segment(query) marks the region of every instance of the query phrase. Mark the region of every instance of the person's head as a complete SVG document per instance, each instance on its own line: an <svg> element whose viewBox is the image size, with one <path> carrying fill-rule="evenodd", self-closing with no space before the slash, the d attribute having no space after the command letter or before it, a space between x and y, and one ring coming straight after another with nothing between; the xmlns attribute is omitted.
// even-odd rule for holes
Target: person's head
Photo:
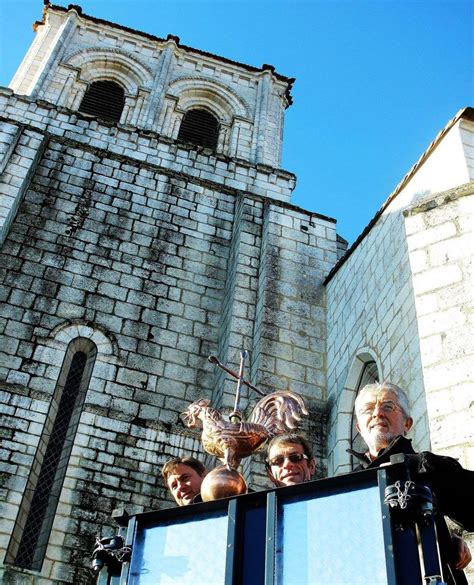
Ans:
<svg viewBox="0 0 474 585"><path fill-rule="evenodd" d="M312 453L311 447L307 440L303 437L295 434L285 434L274 437L268 445L266 463L267 473L271 481L278 487L294 485L310 480L314 473L316 466L316 461Z"/></svg>
<svg viewBox="0 0 474 585"><path fill-rule="evenodd" d="M380 450L387 447L394 438L399 435L405 436L412 426L413 420L410 416L410 405L407 395L399 386L386 382L367 384L362 388L355 401L355 412L357 419L357 428L368 447L371 456L375 458Z"/></svg>
<svg viewBox="0 0 474 585"><path fill-rule="evenodd" d="M193 503L194 497L200 493L201 484L207 472L203 464L199 461L191 457L177 457L168 461L164 466L162 470L162 475L167 486L178 506L185 506Z"/></svg>

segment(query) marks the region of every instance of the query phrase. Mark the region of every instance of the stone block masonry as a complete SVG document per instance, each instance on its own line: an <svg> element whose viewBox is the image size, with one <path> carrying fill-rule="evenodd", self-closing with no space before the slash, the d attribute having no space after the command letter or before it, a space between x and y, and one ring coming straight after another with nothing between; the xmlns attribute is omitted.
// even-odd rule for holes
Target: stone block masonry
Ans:
<svg viewBox="0 0 474 585"><path fill-rule="evenodd" d="M198 431L185 429L178 415L194 400L208 397L217 408L231 409L236 383L206 360L210 353L237 371L240 349L249 350L246 373L262 390L294 389L305 397L310 413L303 427L316 452L318 477L351 470L348 448L353 440L353 404L364 364L375 361L379 377L405 385L413 403L415 448L435 447L473 467L467 414L472 395L472 350L468 328L472 317L472 270L466 253L472 250L472 193L466 185L459 191L442 193L473 179L472 151L473 111L467 107L450 122L402 181L349 252L332 219L292 206L290 200L296 178L280 166L285 108L291 104L292 80L267 65L257 68L187 47L172 35L162 39L84 14L77 4L64 8L48 4L35 27L36 36L9 89L0 88L0 375L3 523L0 527L0 581L25 585L88 584L93 580L88 566L95 535L112 535L111 510L125 507L131 513L173 505L161 480L160 467L174 455L193 455L215 465L202 451ZM103 78L111 81L125 101L117 123L79 112L84 96L92 96ZM213 150L178 141L184 118L195 108L214 116L218 130ZM246 461L243 470L252 488L268 487L261 455ZM258 398L244 389L240 407L249 415ZM32 520L39 528L25 530Z"/></svg>
<svg viewBox="0 0 474 585"><path fill-rule="evenodd" d="M365 361L376 361L380 379L393 381L410 392L410 399L414 407L414 444L428 446L428 429L426 423L417 332L416 315L414 310L409 263L403 231L403 218L396 214L386 214L380 219L367 238L361 243L358 251L350 257L327 286L328 304L328 386L333 415L330 420L329 437L329 474L350 471L350 457L345 449L350 448L353 405L357 380L352 380L352 371ZM423 405L417 407L419 400Z"/></svg>
<svg viewBox="0 0 474 585"><path fill-rule="evenodd" d="M472 333L472 311L474 304L474 282L471 257L474 246L474 185L469 183L448 191L431 195L421 200L405 212L405 219L420 339L420 351L427 388L426 398L433 448L438 452L457 456L466 467L474 469L474 444L472 440L472 414L469 409L474 400L474 381L473 377L474 341Z"/></svg>
<svg viewBox="0 0 474 585"><path fill-rule="evenodd" d="M66 582L80 582L86 575L84 551L90 551L94 534L111 532L110 510L126 505L134 512L170 505L159 470L169 456L188 454L203 458L198 434L184 429L178 415L195 399L209 397L217 407L232 405L235 385L206 361L211 353L236 370L241 348L250 350L249 370L252 380L266 390L291 388L303 394L315 416L305 430L316 439L321 470L325 469L324 444L320 437L324 425L325 371L325 297L321 281L338 258L334 220L294 207L284 200L293 187L294 177L286 172L219 157L208 152L182 148L159 136L100 125L95 121L73 125L71 112L39 106L28 100L3 94L10 116L7 136L18 135L2 178L9 182L15 168L23 169L9 203L10 222L5 227L5 240L0 256L3 303L1 310L2 360L0 372L5 397L6 477L8 525L0 541L4 556L14 526L33 459L41 463L41 437L69 343L79 338L90 339L98 348L42 571L48 579L62 578ZM38 404L38 416L27 419L18 415L15 399ZM258 463L249 466L249 481L255 486L267 486ZM250 410L257 398L244 393L241 408ZM260 195L258 181L269 188ZM173 162L160 154L172 152ZM239 174L239 186L232 182Z"/></svg>
<svg viewBox="0 0 474 585"><path fill-rule="evenodd" d="M50 544L41 573L43 578L55 582L61 572L63 582L88 583L90 578L87 561L97 533L111 534L116 530L111 519L111 513L116 508L124 507L135 513L171 505L160 480L160 465L168 458L187 452L196 452L199 448L197 439L184 430L171 433L158 421L152 422L145 428L142 424L115 420L109 416L94 414L95 405L89 404L82 416L73 451L70 460L50 538ZM0 548L5 551L12 535L28 477L28 470L34 458L50 401L48 394L16 386L5 386L1 394L3 415L0 430L4 447L2 473L5 492L3 519L0 531ZM34 583L35 573L25 572L18 583ZM2 578L14 578L14 571L6 568Z"/></svg>
<svg viewBox="0 0 474 585"><path fill-rule="evenodd" d="M2 180L0 187L0 245L3 243L16 214L25 192L27 186L44 149L47 141L42 134L30 129L25 129L22 125L3 122L0 126L0 173Z"/></svg>
<svg viewBox="0 0 474 585"><path fill-rule="evenodd" d="M464 430L473 426L459 414L472 392L467 365L471 356L472 334L467 328L472 297L471 261L472 251L472 220L471 197L457 197L457 188L462 193L470 191L466 181L472 179L471 150L474 112L470 108L460 112L440 133L386 201L343 260L327 279L327 374L330 414L328 438L328 465L330 474L351 470L351 460L346 451L356 434L353 424L353 407L364 364L375 362L379 379L395 382L407 390L412 406L413 427L409 434L416 449L442 448L445 453L458 457L468 467L472 467L471 443ZM450 424L441 418L449 411L454 415ZM459 406L448 405L454 399L460 400ZM440 296L445 304L441 310ZM454 393L457 382L460 389Z"/></svg>
<svg viewBox="0 0 474 585"><path fill-rule="evenodd" d="M280 166L282 143L284 109L291 104L290 90L294 80L276 73L273 67L265 66L258 68L238 63L181 45L178 38L172 35L162 39L86 16L78 5L70 5L67 9L59 6L48 5L43 14L43 20L35 23L35 40L10 85L16 93L28 95L41 102L65 106L77 111L91 82L101 76L115 80L126 88L124 108L121 114L121 123L145 130L153 130L172 139L176 138L185 111L205 105L219 120L220 127L217 151L229 156L275 167ZM64 120L64 129L74 129L75 121ZM233 185L238 188L239 178L232 179ZM268 189L264 181L260 181L260 189ZM147 144L143 144L142 156L146 153ZM124 148L130 147L124 136Z"/></svg>

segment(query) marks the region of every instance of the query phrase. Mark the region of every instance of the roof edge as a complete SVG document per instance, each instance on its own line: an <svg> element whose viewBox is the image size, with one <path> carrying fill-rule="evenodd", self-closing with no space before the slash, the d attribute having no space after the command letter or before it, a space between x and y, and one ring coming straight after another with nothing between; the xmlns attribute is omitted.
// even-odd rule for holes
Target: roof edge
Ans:
<svg viewBox="0 0 474 585"><path fill-rule="evenodd" d="M449 131L459 120L464 119L474 122L474 107L465 107L458 111L456 114L437 135L420 157L388 197L355 241L333 267L323 282L323 285L327 285L342 266L370 232L378 220L385 210L390 204L400 193L428 159L438 145Z"/></svg>

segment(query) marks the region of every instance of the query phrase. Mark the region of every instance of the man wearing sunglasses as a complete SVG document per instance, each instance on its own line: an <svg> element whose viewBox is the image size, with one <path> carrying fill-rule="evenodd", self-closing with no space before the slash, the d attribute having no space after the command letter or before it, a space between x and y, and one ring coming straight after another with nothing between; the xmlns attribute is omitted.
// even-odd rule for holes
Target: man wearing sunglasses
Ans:
<svg viewBox="0 0 474 585"><path fill-rule="evenodd" d="M433 492L437 509L436 524L443 564L447 563L450 568L445 566L447 583L463 584L467 582L462 570L470 563L471 556L468 546L462 538L450 535L444 519L446 515L469 531L474 531L474 517L472 499L474 492L474 471L466 470L453 458L436 455L430 452L416 453L406 435L413 425L413 420L410 415L410 404L406 393L394 384L385 382L366 385L359 393L355 401L356 426L368 448L367 453L359 453L349 450L352 455L359 460L361 469L378 467L389 462L392 455L399 454L407 455L413 478L430 486Z"/></svg>
<svg viewBox="0 0 474 585"><path fill-rule="evenodd" d="M278 487L294 485L310 480L314 473L316 466L316 461L312 453L311 447L306 439L296 434L285 434L274 437L270 442L268 446L266 463L267 473L271 481Z"/></svg>

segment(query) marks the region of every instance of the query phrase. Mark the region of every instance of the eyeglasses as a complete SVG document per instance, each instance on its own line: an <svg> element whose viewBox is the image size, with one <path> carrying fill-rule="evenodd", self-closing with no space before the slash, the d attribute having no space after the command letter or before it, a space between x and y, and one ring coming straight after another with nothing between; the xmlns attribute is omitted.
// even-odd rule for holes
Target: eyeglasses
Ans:
<svg viewBox="0 0 474 585"><path fill-rule="evenodd" d="M386 401L381 403L375 404L368 404L362 407L359 411L359 415L372 416L376 407L384 413L392 413L396 411L402 411L401 407L395 403L391 401Z"/></svg>
<svg viewBox="0 0 474 585"><path fill-rule="evenodd" d="M280 455L275 457L268 461L270 466L276 466L281 467L287 458L291 463L298 463L303 460L307 460L310 458L306 454L300 453L292 453L286 456Z"/></svg>

